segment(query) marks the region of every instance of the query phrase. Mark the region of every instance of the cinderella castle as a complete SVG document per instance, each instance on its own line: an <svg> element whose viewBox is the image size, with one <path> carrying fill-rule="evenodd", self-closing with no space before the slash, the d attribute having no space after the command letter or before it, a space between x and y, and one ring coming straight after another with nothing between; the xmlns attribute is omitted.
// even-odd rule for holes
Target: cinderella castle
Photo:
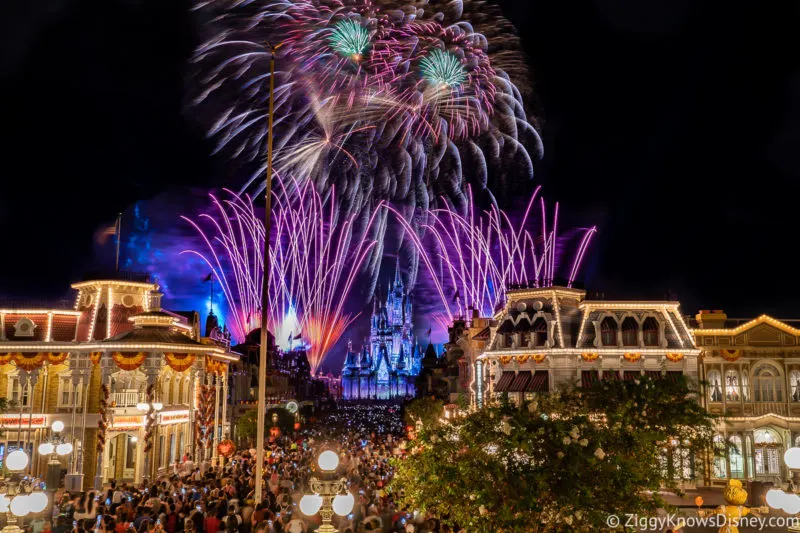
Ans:
<svg viewBox="0 0 800 533"><path fill-rule="evenodd" d="M342 396L346 399L387 399L415 394L415 380L421 369L422 351L413 336L411 297L405 290L399 273L399 261L395 271L394 282L390 287L385 301L380 302L378 294L374 297L369 340L358 353L353 350L352 342L348 342L346 355L342 373Z"/></svg>

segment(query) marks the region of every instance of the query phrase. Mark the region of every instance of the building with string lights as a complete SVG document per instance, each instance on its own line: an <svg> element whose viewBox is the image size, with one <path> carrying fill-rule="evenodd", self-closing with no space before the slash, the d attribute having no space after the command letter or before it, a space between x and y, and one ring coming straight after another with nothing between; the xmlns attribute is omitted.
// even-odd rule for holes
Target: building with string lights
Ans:
<svg viewBox="0 0 800 533"><path fill-rule="evenodd" d="M702 310L689 322L701 354L700 376L705 388L702 398L709 412L725 417L719 419L715 443L720 452L714 459L707 481L713 484L723 484L731 478L781 484L791 475L782 459L786 450L800 445L800 320L779 320L766 315L753 319L731 319L722 310Z"/></svg>
<svg viewBox="0 0 800 533"><path fill-rule="evenodd" d="M218 461L217 444L229 434L227 407L229 364L239 361L225 337L200 335L199 316L194 312L171 312L162 308L160 288L145 275L118 272L71 285L76 293L72 307L17 305L0 307L0 389L11 404L0 420L0 461L13 449L23 448L31 458L30 474L43 476L49 458L39 455L39 444L51 438L52 423L63 422L62 438L73 444L73 453L60 459L67 474L67 486L73 490L95 487L111 479L138 482L169 470L187 454L200 461Z"/></svg>

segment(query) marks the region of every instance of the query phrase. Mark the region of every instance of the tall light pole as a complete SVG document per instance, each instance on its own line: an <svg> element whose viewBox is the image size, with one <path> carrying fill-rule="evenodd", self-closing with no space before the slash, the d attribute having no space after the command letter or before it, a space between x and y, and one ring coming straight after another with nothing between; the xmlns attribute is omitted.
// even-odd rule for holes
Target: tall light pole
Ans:
<svg viewBox="0 0 800 533"><path fill-rule="evenodd" d="M269 242L271 230L271 186L273 139L274 79L275 53L282 43L274 47L267 41L267 46L270 50L270 83L268 118L267 164L265 179L266 206L265 211L265 235L263 256L264 266L261 306L261 322L258 379L256 460L255 499L257 503L262 501L265 424L265 414L266 371L268 352L268 315L267 311L269 300Z"/></svg>

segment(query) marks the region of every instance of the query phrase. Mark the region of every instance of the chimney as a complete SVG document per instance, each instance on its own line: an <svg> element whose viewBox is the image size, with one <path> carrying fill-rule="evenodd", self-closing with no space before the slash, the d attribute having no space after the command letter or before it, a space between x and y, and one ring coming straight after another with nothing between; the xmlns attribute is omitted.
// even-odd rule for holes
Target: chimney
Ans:
<svg viewBox="0 0 800 533"><path fill-rule="evenodd" d="M696 317L695 316L700 329L717 329L725 327L727 319L726 313L722 310L700 310Z"/></svg>

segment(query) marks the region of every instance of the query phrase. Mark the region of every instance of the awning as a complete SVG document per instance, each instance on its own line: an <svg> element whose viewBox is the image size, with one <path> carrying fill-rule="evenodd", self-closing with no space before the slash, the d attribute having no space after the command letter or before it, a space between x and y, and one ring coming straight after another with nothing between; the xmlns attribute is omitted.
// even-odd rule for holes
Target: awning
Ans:
<svg viewBox="0 0 800 533"><path fill-rule="evenodd" d="M619 372L615 370L605 370L603 373L603 380L606 381L610 381L619 380L620 378Z"/></svg>
<svg viewBox="0 0 800 533"><path fill-rule="evenodd" d="M507 392L515 377L515 373L512 371L504 371L497 385L494 390L496 392Z"/></svg>
<svg viewBox="0 0 800 533"><path fill-rule="evenodd" d="M683 374L681 371L667 371L667 373L666 378L672 382L676 382L680 381Z"/></svg>
<svg viewBox="0 0 800 533"><path fill-rule="evenodd" d="M661 379L662 375L661 371L653 371L649 370L645 372L646 376L652 379Z"/></svg>
<svg viewBox="0 0 800 533"><path fill-rule="evenodd" d="M598 371L594 370L582 370L581 383L582 387L589 388L600 383L599 375Z"/></svg>
<svg viewBox="0 0 800 533"><path fill-rule="evenodd" d="M639 371L626 371L623 373L623 377L624 381L632 381L640 378L641 376L641 372Z"/></svg>
<svg viewBox="0 0 800 533"><path fill-rule="evenodd" d="M520 371L516 376L508 389L508 392L524 392L531 378L531 371Z"/></svg>
<svg viewBox="0 0 800 533"><path fill-rule="evenodd" d="M544 393L549 392L549 371L538 371L533 374L532 379L528 383L526 390L526 392L537 392Z"/></svg>

